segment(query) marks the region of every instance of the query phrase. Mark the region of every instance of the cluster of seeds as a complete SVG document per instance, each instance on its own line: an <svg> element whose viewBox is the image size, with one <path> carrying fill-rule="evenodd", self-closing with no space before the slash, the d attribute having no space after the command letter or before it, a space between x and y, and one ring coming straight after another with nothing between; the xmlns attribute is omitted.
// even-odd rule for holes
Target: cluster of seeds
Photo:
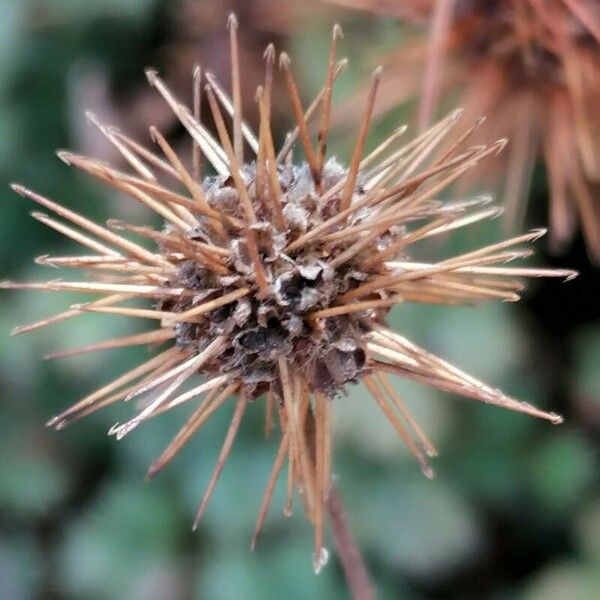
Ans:
<svg viewBox="0 0 600 600"><path fill-rule="evenodd" d="M337 269L329 263L342 253L344 246L316 242L296 255L284 252L288 243L329 218L338 210L340 201L339 185L345 174L344 168L331 158L322 168L320 193L316 188L308 166L282 165L277 173L282 199L282 215L286 223L285 229L277 230L264 206L258 201L256 165L245 166L243 170L257 220L254 231L258 253L269 289L266 294L252 295L251 290L256 287L256 272L243 230L228 231L231 270L218 271L192 259L183 262L170 283L176 287L182 286L197 291L193 296L161 300L158 305L159 310L192 314L196 305L217 294L229 302L203 314L197 321L189 320L175 325L175 338L178 348L199 353L218 337L225 336L229 345L204 370L214 369L213 375L238 371L247 397L252 399L270 390L282 399L277 364L279 357L298 367L311 390L321 392L331 398L349 382L356 382L365 365L366 347L362 337L366 330L357 319L343 313L317 323L314 314L331 306L337 298L352 290L378 272L376 267L364 268L357 259L352 259ZM219 176L205 180L203 187L209 206L237 220L243 220L239 196L229 177ZM187 235L194 241L210 241L205 232L199 228ZM335 190L326 203L319 202L320 195ZM381 308L376 311L382 318L390 308Z"/></svg>

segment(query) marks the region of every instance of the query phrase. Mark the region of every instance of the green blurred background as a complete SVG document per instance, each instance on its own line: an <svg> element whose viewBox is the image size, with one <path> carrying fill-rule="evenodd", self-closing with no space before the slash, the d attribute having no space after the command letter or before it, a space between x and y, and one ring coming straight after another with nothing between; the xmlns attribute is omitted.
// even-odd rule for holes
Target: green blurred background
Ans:
<svg viewBox="0 0 600 600"><path fill-rule="evenodd" d="M579 268L583 275L573 283L537 282L520 305L496 304L477 309L404 306L392 313L392 324L416 341L505 391L567 416L560 428L399 381L396 385L441 451L434 481L425 480L392 429L360 386L336 401L335 474L381 599L457 598L593 600L600 590L600 495L597 447L600 406L599 275L586 261L581 241L576 239L567 256L546 256L542 242L537 263ZM187 411L158 418L118 443L105 434L110 426L131 413L132 406L115 406L59 433L44 428L45 420L86 392L110 380L145 356L147 350L129 349L56 361L43 361L46 352L140 330L144 324L103 316L79 317L23 337L9 338L11 327L51 314L80 299L80 295L4 292L0 297L0 599L34 598L257 599L348 598L342 572L336 556L318 577L311 569L311 530L299 513L289 520L281 515L283 491L279 488L259 548L252 554L247 547L276 446L262 437L262 406L252 406L200 529L194 535L189 527L216 458L229 414L218 414L154 483L144 484L145 469L173 436ZM135 0L4 0L0 5L0 277L25 280L58 276L32 264L39 254L69 252L75 246L28 216L34 205L12 193L6 184L14 179L101 221L113 215L148 224L150 215L65 166L53 155L56 148L68 148L111 159L110 152L82 117L87 108L148 142L147 126L152 122L183 142L181 132L144 81L143 67L157 65L182 96L187 94L191 65L197 59L227 77L225 17L234 4L241 21L246 77L255 86L260 66L258 51L272 38L292 52L308 99L323 81L330 25L336 18L346 27L342 51L353 60L336 93L339 100L361 82L375 49L396 43L401 32L396 23L355 14L320 12L309 3ZM428 250L437 253L454 252L496 239L498 224L489 223ZM530 225L543 224L546 207L544 172L539 168L532 189ZM340 134L331 146L347 160L351 140ZM407 106L387 119L392 126L413 113ZM280 134L290 122L290 114L275 111ZM373 146L387 129L380 124L368 142Z"/></svg>

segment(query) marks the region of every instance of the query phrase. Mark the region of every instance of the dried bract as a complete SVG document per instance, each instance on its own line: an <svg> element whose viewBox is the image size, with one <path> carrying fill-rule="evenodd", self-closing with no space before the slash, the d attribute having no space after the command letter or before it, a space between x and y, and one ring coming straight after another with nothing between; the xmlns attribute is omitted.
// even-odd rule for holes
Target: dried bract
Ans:
<svg viewBox="0 0 600 600"><path fill-rule="evenodd" d="M141 409L133 418L110 429L119 440L145 421L186 402L198 404L173 441L148 470L151 477L163 468L222 405L234 401L234 411L217 464L195 519L200 520L228 456L248 403L261 400L266 404L266 431L280 421L281 438L258 518L253 545L261 529L284 462L288 464L289 495L285 510L289 514L294 486L302 494L304 510L315 529L316 569L326 554L323 548L323 514L332 472L331 430L333 409L343 410L346 385L362 380L428 477L434 475L428 460L437 453L387 379L397 375L490 404L560 423L560 417L516 400L460 371L387 327L386 315L394 305L409 302L474 305L488 300L518 301L522 277L572 277L573 272L506 265L531 253L526 246L545 232L539 230L429 264L410 259L414 243L500 214L487 197L451 202L440 202L439 194L476 164L504 148L504 139L489 146L464 147L464 140L444 148L443 143L460 117L457 110L409 143L402 143L403 126L367 155L364 147L382 70L376 69L349 166L326 156L333 82L340 70L335 48L342 31L334 27L324 87L306 112L302 106L289 56L281 54L279 65L297 124L276 153L270 125L271 84L276 64L273 46L265 52L265 81L255 94L261 121L258 133L252 132L242 116L235 18L229 20L232 55L231 99L213 77L205 82L209 108L220 138L216 141L196 117L198 106L191 110L174 96L154 70L147 73L151 85L161 94L192 138L194 162L190 171L155 127L149 130L163 157L107 126L96 124L132 167L132 173L121 172L103 163L68 152L59 153L60 158L141 203L165 220L162 230L111 219L105 227L20 185L14 190L58 216L33 213L34 217L82 245L89 254L39 257L38 263L55 267L73 267L97 274L93 281L3 282L1 288L80 291L100 296L54 316L16 329L18 334L90 312L151 320L158 326L153 330L53 354L57 357L127 346L169 344L156 356L90 394L48 422L57 429L116 402L139 398ZM304 161L291 156L296 145L303 146ZM318 120L318 143L314 144L311 123ZM151 241L153 249L132 240L131 236ZM215 173L203 177L206 167Z"/></svg>

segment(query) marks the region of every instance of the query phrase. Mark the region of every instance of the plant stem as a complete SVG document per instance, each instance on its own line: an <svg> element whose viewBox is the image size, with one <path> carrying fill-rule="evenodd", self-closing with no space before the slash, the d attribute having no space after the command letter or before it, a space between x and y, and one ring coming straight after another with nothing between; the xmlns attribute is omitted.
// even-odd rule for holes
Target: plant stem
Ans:
<svg viewBox="0 0 600 600"><path fill-rule="evenodd" d="M346 517L346 513L339 492L333 484L327 498L327 508L331 529L351 595L353 600L375 600L376 595L368 574L364 560L358 547L351 533Z"/></svg>

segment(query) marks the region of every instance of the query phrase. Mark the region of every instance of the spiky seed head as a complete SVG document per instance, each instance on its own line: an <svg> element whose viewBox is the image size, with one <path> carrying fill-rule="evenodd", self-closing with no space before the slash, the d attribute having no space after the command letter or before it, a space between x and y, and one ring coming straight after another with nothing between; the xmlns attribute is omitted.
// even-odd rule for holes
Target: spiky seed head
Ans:
<svg viewBox="0 0 600 600"><path fill-rule="evenodd" d="M509 397L428 352L387 327L384 320L392 305L410 302L472 305L489 300L518 301L522 277L573 277L573 272L506 265L531 253L525 246L544 233L538 230L430 264L411 259L415 243L500 214L487 196L451 202L439 201L440 193L480 161L502 149L505 139L486 146L465 147L464 139L445 148L442 143L461 115L456 111L408 143L402 144L403 126L367 155L364 148L381 72L376 70L349 165L324 155L330 119L332 84L343 68L334 56L340 28L334 28L325 85L307 111L302 106L289 58L280 63L296 123L279 152L275 152L269 115L273 52L267 52L265 81L256 95L261 122L256 134L242 118L235 26L231 28L232 66L231 99L214 77L207 75L207 97L219 140L196 119L200 70L193 79L195 106L192 111L176 98L154 70L147 76L193 138L194 168L191 173L157 128L150 129L162 157L116 130L93 120L130 166L131 174L70 152L59 152L60 159L90 174L151 209L165 220L161 230L111 219L105 227L19 184L13 188L58 216L33 213L34 218L66 235L92 253L72 256L42 256L38 263L55 267L78 267L98 274L94 281L3 282L0 287L87 292L101 296L54 316L16 329L19 334L92 311L156 321L157 329L52 354L53 358L123 346L169 344L158 355L80 400L48 423L59 428L120 400L144 398L137 415L109 431L120 439L146 420L186 402L198 404L184 425L148 473L154 477L232 395L237 400L215 470L197 513L196 524L204 512L249 403L264 397L268 432L276 418L281 424L281 441L260 510L253 545L260 531L285 459L315 531L315 570L323 563L323 515L331 480L331 427L333 406L343 407L344 387L361 379L428 477L434 476L428 459L437 453L390 385L388 375L397 375L557 423L560 417ZM319 114L319 144L315 147L310 124ZM216 173L200 180L195 174L209 166ZM296 143L303 148L305 160L292 158ZM180 389L200 375L200 382L185 392ZM151 251L130 236L152 241ZM224 112L231 117L233 128L227 128ZM146 305L130 304L140 298Z"/></svg>
<svg viewBox="0 0 600 600"><path fill-rule="evenodd" d="M600 114L597 100L600 95L600 4L595 0L548 0L544 2L489 2L485 0L469 0L458 2L451 0L398 0L383 4L370 0L322 0L326 3L384 13L391 11L397 16L422 26L422 36L403 36L404 44L394 54L386 51L388 74L385 93L396 94L399 81L404 90L419 96L421 126L427 126L441 99L457 90L461 95L461 103L469 109L468 122L484 113L489 121L479 129L478 138L487 142L500 134L512 139L508 155L473 172L469 183L480 184L482 178L505 191L505 222L508 230L518 229L526 212L524 204L535 159L543 159L547 168L550 193L549 218L551 247L561 251L570 241L579 225L585 238L590 259L600 263L600 206L598 191L600 176ZM358 99L350 102L341 113L351 120Z"/></svg>

